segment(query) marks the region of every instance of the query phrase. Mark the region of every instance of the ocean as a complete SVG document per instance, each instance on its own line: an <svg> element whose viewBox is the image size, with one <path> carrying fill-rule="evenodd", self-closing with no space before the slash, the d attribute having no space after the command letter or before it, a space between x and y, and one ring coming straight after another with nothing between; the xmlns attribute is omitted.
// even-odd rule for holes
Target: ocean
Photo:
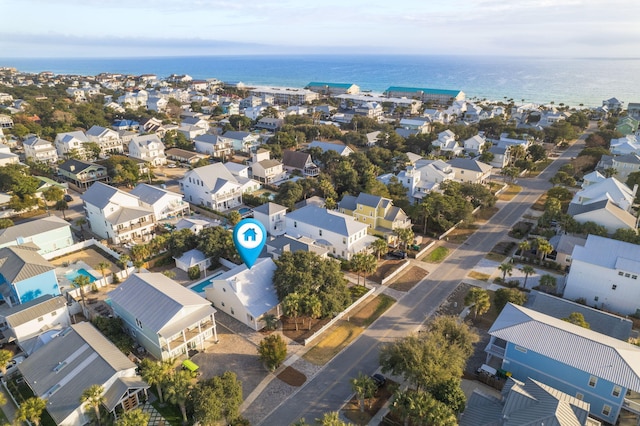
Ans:
<svg viewBox="0 0 640 426"><path fill-rule="evenodd" d="M363 91L380 93L390 86L402 86L457 90L464 91L468 99L513 100L517 103L526 102L594 106L600 106L603 100L615 97L625 103L640 102L640 85L636 83L640 71L640 59L556 58L520 58L468 56L319 55L255 56L232 56L84 59L80 58L0 59L0 66L10 66L26 72L50 71L59 74L95 75L101 72L135 74L155 74L162 78L172 74L188 74L196 79L217 78L224 81L241 81L247 84L302 87L312 81L358 84Z"/></svg>

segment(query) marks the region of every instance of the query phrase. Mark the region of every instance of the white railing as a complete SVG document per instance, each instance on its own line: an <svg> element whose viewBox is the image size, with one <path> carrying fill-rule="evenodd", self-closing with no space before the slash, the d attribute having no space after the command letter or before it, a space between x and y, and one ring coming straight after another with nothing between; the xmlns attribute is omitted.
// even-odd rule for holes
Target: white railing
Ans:
<svg viewBox="0 0 640 426"><path fill-rule="evenodd" d="M640 403L626 398L623 401L623 407L627 410L637 414L640 414Z"/></svg>

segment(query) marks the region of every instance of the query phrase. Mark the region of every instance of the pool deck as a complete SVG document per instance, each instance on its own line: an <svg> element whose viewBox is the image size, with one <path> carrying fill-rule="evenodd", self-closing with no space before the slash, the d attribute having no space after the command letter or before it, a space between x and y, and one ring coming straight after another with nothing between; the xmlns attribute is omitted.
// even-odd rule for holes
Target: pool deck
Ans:
<svg viewBox="0 0 640 426"><path fill-rule="evenodd" d="M70 272L79 270L84 269L90 274L97 280L99 280L103 277L101 273L90 266L82 260L77 260L76 262L67 266L57 266L55 272L57 277L61 292L64 292L64 290L71 289L75 288L74 284L65 276ZM105 270L105 274L107 274L107 270Z"/></svg>

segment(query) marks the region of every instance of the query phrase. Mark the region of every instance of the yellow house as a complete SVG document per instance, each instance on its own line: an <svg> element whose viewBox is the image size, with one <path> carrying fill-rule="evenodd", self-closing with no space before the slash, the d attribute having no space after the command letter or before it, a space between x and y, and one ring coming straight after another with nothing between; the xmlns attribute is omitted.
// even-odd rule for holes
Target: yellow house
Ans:
<svg viewBox="0 0 640 426"><path fill-rule="evenodd" d="M368 234L380 235L384 237L388 244L395 245L397 242L397 236L394 231L397 229L411 228L411 220L401 208L394 206L391 199L364 193L361 193L356 197L349 195L345 195L338 205L338 209L341 213L353 216L357 221L368 224Z"/></svg>

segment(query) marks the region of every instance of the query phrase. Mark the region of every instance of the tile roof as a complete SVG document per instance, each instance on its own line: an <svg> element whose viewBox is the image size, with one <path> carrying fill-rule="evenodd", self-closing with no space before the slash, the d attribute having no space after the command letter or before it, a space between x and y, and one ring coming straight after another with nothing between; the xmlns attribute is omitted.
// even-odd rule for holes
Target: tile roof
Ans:
<svg viewBox="0 0 640 426"><path fill-rule="evenodd" d="M537 353L543 356L635 391L640 391L640 348L625 342L521 306L508 303L489 330L489 334Z"/></svg>

